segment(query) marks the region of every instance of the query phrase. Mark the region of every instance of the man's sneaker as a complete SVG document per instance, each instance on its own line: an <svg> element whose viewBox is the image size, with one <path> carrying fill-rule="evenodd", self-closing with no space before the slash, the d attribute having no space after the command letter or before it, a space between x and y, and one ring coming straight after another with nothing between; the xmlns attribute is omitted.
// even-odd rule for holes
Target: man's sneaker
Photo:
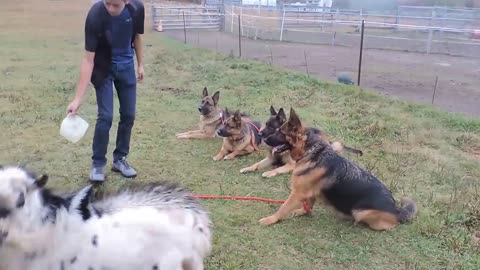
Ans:
<svg viewBox="0 0 480 270"><path fill-rule="evenodd" d="M113 163L112 170L112 171L121 173L123 177L129 178L133 178L137 176L137 172L130 166L126 160L125 156L124 158L121 159Z"/></svg>
<svg viewBox="0 0 480 270"><path fill-rule="evenodd" d="M105 178L104 167L92 167L90 173L90 181L97 182L101 182L105 181Z"/></svg>

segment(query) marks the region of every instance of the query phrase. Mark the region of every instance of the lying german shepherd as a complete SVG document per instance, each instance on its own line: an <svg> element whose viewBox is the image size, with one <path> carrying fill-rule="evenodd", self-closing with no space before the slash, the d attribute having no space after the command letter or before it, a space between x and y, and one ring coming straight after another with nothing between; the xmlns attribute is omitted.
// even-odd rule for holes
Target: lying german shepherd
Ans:
<svg viewBox="0 0 480 270"><path fill-rule="evenodd" d="M262 169L271 166L277 167L272 170L263 173L262 177L273 177L277 175L291 172L294 169L296 161L291 158L289 150L279 153L272 153L272 146L266 143L265 139L274 134L276 130L282 126L287 120L283 108L276 112L275 108L271 105L270 110L270 117L266 122L264 128L261 129L260 135L270 149L269 150L266 157L259 162L240 170L240 173L250 172ZM345 151L361 155L363 155L362 151L342 145L340 142L330 142L324 132L314 128L306 128L315 133L326 142L331 143L335 151L340 152Z"/></svg>
<svg viewBox="0 0 480 270"><path fill-rule="evenodd" d="M215 138L217 130L221 126L223 119L223 111L218 105L220 92L216 91L213 96L209 96L208 91L206 86L203 90L203 97L199 106L198 109L200 113L199 130L190 131L182 133L176 134L176 138L181 139L210 139Z"/></svg>
<svg viewBox="0 0 480 270"><path fill-rule="evenodd" d="M233 114L229 114L228 107L225 110L225 119L224 123L218 131L217 134L221 137L223 137L223 144L218 154L212 160L218 161L222 159L227 160L235 158L236 156L247 155L257 150L262 140L259 134L261 125L259 121L253 121L248 118L243 116L238 110Z"/></svg>
<svg viewBox="0 0 480 270"><path fill-rule="evenodd" d="M337 212L354 218L355 224L364 223L374 230L388 230L413 219L416 215L417 210L415 202L409 198L402 198L400 207L398 207L389 189L372 174L339 154L317 134L305 128L292 108L289 120L283 125L271 136L266 139L267 144L272 145L274 152L279 153L289 150L292 158L297 163L291 178L291 193L286 201L277 212L270 216L261 219L260 223L264 225L273 224L285 218L290 214L298 216L308 213L317 199L322 201L328 206L332 206Z"/></svg>

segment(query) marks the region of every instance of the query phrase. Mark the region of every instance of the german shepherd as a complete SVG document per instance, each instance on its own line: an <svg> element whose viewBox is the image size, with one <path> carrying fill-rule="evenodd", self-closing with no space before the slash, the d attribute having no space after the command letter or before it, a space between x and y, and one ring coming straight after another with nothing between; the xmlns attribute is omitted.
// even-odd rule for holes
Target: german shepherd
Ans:
<svg viewBox="0 0 480 270"><path fill-rule="evenodd" d="M230 114L227 107L225 110L225 122L217 132L218 136L223 137L223 144L218 154L212 160L218 161L222 159L227 160L235 158L236 156L247 155L259 149L258 146L261 144L262 140L259 134L261 125L261 123L257 121L253 121L248 118L243 116L238 110L233 114Z"/></svg>
<svg viewBox="0 0 480 270"><path fill-rule="evenodd" d="M222 124L223 118L223 111L218 105L220 93L221 92L217 91L212 95L214 96L209 96L208 91L206 86L202 92L203 97L197 111L201 112L200 113L199 130L190 131L176 134L176 139L211 139L216 137L216 133L218 129Z"/></svg>
<svg viewBox="0 0 480 270"><path fill-rule="evenodd" d="M364 223L374 230L391 230L399 224L412 220L416 216L417 210L415 202L409 198L402 198L400 207L398 207L389 189L378 179L372 174L339 154L334 150L332 145L327 143L317 134L307 129L302 125L301 121L293 109L291 109L289 120L271 136L266 139L267 143L273 146L273 151L279 153L289 150L292 158L297 163L291 178L291 193L286 201L277 212L268 217L262 218L259 222L264 225L274 224L292 214L296 216L303 215L309 212L317 199L323 201L326 206L331 206L335 211L354 219L355 224Z"/></svg>
<svg viewBox="0 0 480 270"><path fill-rule="evenodd" d="M263 160L248 167L241 169L240 173L250 172L262 169L271 166L277 167L272 170L263 173L262 177L273 177L280 174L290 173L294 169L296 161L291 158L289 151L284 151L280 153L272 153L272 145L268 145L265 139L274 134L276 130L280 128L287 120L283 107L277 112L272 105L270 108L270 116L261 130L260 135L269 148L267 155ZM364 153L360 150L345 146L338 142L333 143L329 141L326 134L318 129L314 128L306 128L318 135L327 142L332 144L335 150L340 152L345 151L361 155Z"/></svg>

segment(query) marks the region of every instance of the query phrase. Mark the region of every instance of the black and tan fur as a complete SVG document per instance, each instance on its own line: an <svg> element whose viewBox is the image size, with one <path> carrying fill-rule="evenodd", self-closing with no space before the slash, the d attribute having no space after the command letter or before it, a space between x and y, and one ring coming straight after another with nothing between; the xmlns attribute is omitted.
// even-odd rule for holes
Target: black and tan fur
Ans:
<svg viewBox="0 0 480 270"><path fill-rule="evenodd" d="M266 168L270 166L274 166L274 169L267 171L262 174L263 177L273 177L282 174L290 173L294 169L296 161L291 158L289 151L284 151L280 153L272 153L273 147L266 143L265 139L274 134L276 130L280 128L287 120L284 110L280 108L278 113L272 105L270 108L270 116L261 130L260 135L264 140L268 147L268 152L266 157L260 161L248 167L240 169L240 173L250 172ZM361 155L363 155L363 151L345 146L339 142L330 142L325 132L315 128L307 128L312 132L317 133L324 141L332 144L335 150L340 152L345 151Z"/></svg>
<svg viewBox="0 0 480 270"><path fill-rule="evenodd" d="M238 156L247 155L257 150L261 142L261 138L259 135L261 124L257 121L253 121L246 117L244 117L238 110L233 114L229 114L228 108L225 109L225 122L217 132L218 136L223 137L223 143L221 148L217 155L212 160L218 161L222 159L226 160L233 159Z"/></svg>
<svg viewBox="0 0 480 270"><path fill-rule="evenodd" d="M190 131L182 133L176 134L176 138L181 139L211 139L216 137L216 133L218 129L222 124L223 118L223 111L218 104L219 100L220 92L216 91L211 97L208 93L207 87L205 87L202 94L203 96L200 104L198 108L200 115L199 126L199 130Z"/></svg>
<svg viewBox="0 0 480 270"><path fill-rule="evenodd" d="M273 136L267 138L269 144L274 146L279 152L289 150L292 158L297 162L291 178L291 192L287 200L276 213L260 220L260 224L267 225L274 224L292 214L297 216L307 213L307 209L301 205L305 203L311 208L314 204L318 200L342 214L354 218L355 224L364 223L374 230L388 230L413 219L417 211L415 202L409 198L403 198L401 207L397 206L392 194L386 186L372 174L346 158L342 156L316 134L304 128L299 118L292 108L289 119Z"/></svg>

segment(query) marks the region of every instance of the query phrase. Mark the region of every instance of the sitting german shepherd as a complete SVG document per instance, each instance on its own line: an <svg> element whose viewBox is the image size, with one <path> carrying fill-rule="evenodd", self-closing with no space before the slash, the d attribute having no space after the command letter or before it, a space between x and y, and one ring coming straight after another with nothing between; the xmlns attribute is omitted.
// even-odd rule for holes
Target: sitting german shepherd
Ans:
<svg viewBox="0 0 480 270"><path fill-rule="evenodd" d="M259 121L253 121L248 118L243 116L238 110L233 114L229 114L228 107L225 110L225 120L223 125L217 132L218 136L223 137L223 144L218 154L212 160L218 161L222 159L227 160L235 158L237 156L246 155L258 150L258 147L262 141L259 134L261 125Z"/></svg>
<svg viewBox="0 0 480 270"><path fill-rule="evenodd" d="M294 169L296 161L291 158L289 151L285 151L280 153L272 153L272 145L268 145L265 139L274 134L276 130L282 126L287 120L283 108L282 108L277 112L272 105L270 108L270 117L266 122L264 128L261 129L260 135L269 148L267 155L263 160L248 167L241 169L240 173L250 172L262 169L271 166L277 167L262 174L263 177L273 177L282 174L290 173ZM315 133L326 142L331 143L333 148L338 152L345 151L361 155L363 155L362 151L357 149L351 148L343 145L339 142L330 142L324 132L314 128L306 128Z"/></svg>
<svg viewBox="0 0 480 270"><path fill-rule="evenodd" d="M403 198L401 207L398 207L389 189L372 174L339 154L317 134L305 128L292 108L289 120L283 125L271 136L266 139L267 143L273 146L273 152L279 153L289 150L292 158L297 163L291 178L291 193L286 201L275 214L261 219L260 223L264 225L273 224L285 218L290 214L298 216L308 213L317 199L322 201L328 206L332 206L334 210L353 218L356 223L364 223L374 230L391 230L399 224L412 220L416 215L417 210L415 202L409 198Z"/></svg>
<svg viewBox="0 0 480 270"><path fill-rule="evenodd" d="M223 119L223 111L218 105L220 92L216 91L213 96L209 96L208 91L206 86L203 90L203 97L199 106L198 109L200 113L199 130L190 131L182 133L176 134L176 138L181 139L210 139L215 138L217 130L221 126Z"/></svg>

